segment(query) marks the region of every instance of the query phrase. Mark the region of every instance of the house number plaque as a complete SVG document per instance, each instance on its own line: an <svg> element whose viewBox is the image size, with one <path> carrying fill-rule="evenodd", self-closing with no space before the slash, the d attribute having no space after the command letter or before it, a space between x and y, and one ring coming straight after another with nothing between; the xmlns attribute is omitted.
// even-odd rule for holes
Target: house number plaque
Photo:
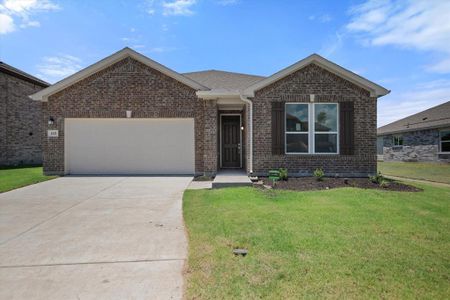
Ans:
<svg viewBox="0 0 450 300"><path fill-rule="evenodd" d="M48 137L58 137L59 133L58 130L48 130Z"/></svg>

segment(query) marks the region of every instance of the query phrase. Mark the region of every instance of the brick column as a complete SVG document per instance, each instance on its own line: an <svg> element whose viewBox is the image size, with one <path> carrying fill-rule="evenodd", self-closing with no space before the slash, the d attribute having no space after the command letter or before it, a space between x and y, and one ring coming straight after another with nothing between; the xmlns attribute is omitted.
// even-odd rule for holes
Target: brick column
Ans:
<svg viewBox="0 0 450 300"><path fill-rule="evenodd" d="M208 175L217 173L217 152L218 148L217 142L218 130L217 126L218 122L217 117L218 117L217 104L217 100L206 100L204 103L204 155L203 153L204 173Z"/></svg>

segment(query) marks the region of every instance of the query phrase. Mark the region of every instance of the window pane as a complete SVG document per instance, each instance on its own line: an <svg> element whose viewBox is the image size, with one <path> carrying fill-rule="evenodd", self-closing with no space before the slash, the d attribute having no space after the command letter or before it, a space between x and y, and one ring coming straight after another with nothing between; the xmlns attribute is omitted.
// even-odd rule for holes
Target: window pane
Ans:
<svg viewBox="0 0 450 300"><path fill-rule="evenodd" d="M286 139L286 149L287 153L308 153L308 134L287 134Z"/></svg>
<svg viewBox="0 0 450 300"><path fill-rule="evenodd" d="M331 131L333 132L337 132L337 104L315 104L315 131L320 132L327 132Z"/></svg>
<svg viewBox="0 0 450 300"><path fill-rule="evenodd" d="M308 104L286 104L286 131L291 132L308 132Z"/></svg>
<svg viewBox="0 0 450 300"><path fill-rule="evenodd" d="M403 144L403 137L401 136L393 136L393 145L396 146L402 146Z"/></svg>
<svg viewBox="0 0 450 300"><path fill-rule="evenodd" d="M450 131L441 131L441 140L444 141L450 141Z"/></svg>
<svg viewBox="0 0 450 300"><path fill-rule="evenodd" d="M337 151L337 134L316 134L315 137L315 152L318 153L336 153Z"/></svg>
<svg viewBox="0 0 450 300"><path fill-rule="evenodd" d="M450 142L442 142L441 145L441 149L442 147L441 151L444 152L450 152Z"/></svg>

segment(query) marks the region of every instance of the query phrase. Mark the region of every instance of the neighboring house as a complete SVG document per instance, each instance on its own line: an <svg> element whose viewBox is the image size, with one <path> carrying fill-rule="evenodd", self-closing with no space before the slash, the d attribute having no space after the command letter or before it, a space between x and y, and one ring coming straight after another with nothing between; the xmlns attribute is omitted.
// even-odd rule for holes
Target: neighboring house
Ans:
<svg viewBox="0 0 450 300"><path fill-rule="evenodd" d="M309 175L320 166L328 175L365 176L376 172L376 98L388 94L388 90L314 54L271 76L265 77L218 71L208 71L180 74L130 49L126 48L30 97L44 102L48 130L44 145L44 172L49 174L213 174L224 168L245 169L249 174L266 175L269 169L284 167L294 176Z"/></svg>
<svg viewBox="0 0 450 300"><path fill-rule="evenodd" d="M450 161L450 101L445 103L389 124L378 128L378 138L383 150L383 160L388 161Z"/></svg>
<svg viewBox="0 0 450 300"><path fill-rule="evenodd" d="M27 164L42 164L42 132L43 134L41 103L32 100L27 96L49 86L49 84L39 79L13 67L3 62L0 62L0 166L9 166Z"/></svg>

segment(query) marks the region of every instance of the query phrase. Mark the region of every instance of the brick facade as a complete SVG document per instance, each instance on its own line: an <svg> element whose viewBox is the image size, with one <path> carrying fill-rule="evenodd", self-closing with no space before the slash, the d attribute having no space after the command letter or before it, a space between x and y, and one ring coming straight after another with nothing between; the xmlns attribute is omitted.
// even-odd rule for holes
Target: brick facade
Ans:
<svg viewBox="0 0 450 300"><path fill-rule="evenodd" d="M422 130L399 133L403 138L403 146L393 146L393 135L391 134L382 136L383 146L383 161L419 161L450 162L450 154L439 154L440 133L438 129L428 129L426 130Z"/></svg>
<svg viewBox="0 0 450 300"><path fill-rule="evenodd" d="M46 125L46 129L59 129L59 138L47 138L44 134L44 172L48 174L64 174L64 118L124 118L127 110L131 110L134 118L194 118L195 125L195 171L199 174L205 172L216 172L217 153L215 143L217 131L216 124L216 114L217 110L215 102L211 102L198 99L193 89L131 58L126 58L86 78L51 96L45 106L45 121L51 116L55 119L54 125Z"/></svg>
<svg viewBox="0 0 450 300"><path fill-rule="evenodd" d="M44 88L43 87L29 81L21 79L6 73L0 72L0 165L5 166L33 164L42 164L42 150L41 137L43 129L41 121L42 115L42 102L31 100L28 96Z"/></svg>
<svg viewBox="0 0 450 300"><path fill-rule="evenodd" d="M376 98L370 96L369 92L313 63L292 74L256 92L253 102L253 173L257 175L266 175L268 170L283 167L288 169L290 174L294 176L311 175L316 168L322 167L327 175L352 176L365 176L376 173ZM44 117L45 129L59 129L59 138L48 138L43 134L44 160L44 171L48 174L64 174L64 118L125 118L125 112L131 109L134 118L195 118L195 174L215 174L220 166L220 107L216 101L198 99L194 89L147 66L131 58L126 58L80 81L49 97L48 102L44 104ZM309 103L311 94L315 94L315 102L354 102L354 155L329 154L306 154L272 155L271 140L271 102L300 102ZM244 129L242 134L243 168L250 172L248 161L250 153L247 125L249 123L248 104L245 104L244 109L241 113ZM50 116L55 119L54 125L46 125Z"/></svg>
<svg viewBox="0 0 450 300"><path fill-rule="evenodd" d="M365 176L376 173L376 98L370 96L369 92L338 76L314 64L311 64L256 92L253 102L253 156L253 170L256 175L266 175L269 169L287 168L291 175L311 175L315 169L321 167L327 175L352 176ZM272 155L271 140L271 102L310 102L310 93L315 95L315 102L354 102L354 155L320 155L302 154Z"/></svg>

